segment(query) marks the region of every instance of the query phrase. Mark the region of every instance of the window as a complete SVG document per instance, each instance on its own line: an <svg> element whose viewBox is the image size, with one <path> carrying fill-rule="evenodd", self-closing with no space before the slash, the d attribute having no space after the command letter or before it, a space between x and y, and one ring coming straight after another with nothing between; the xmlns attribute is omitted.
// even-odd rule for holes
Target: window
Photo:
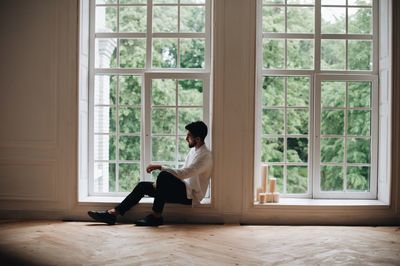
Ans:
<svg viewBox="0 0 400 266"><path fill-rule="evenodd" d="M270 177L276 177L278 191L287 197L328 198L377 198L377 184L378 72L378 2L371 0L258 0L258 15L257 76L255 174L260 177L260 164L268 164ZM260 178L255 178L255 189L260 186Z"/></svg>
<svg viewBox="0 0 400 266"><path fill-rule="evenodd" d="M210 0L90 0L89 78L89 195L99 196L104 195L121 196L132 190L135 184L142 180L154 180L155 175L146 174L145 167L151 163L158 163L178 167L182 165L188 150L185 139L186 133L184 126L188 123L200 119L210 126L210 89L211 5Z"/></svg>

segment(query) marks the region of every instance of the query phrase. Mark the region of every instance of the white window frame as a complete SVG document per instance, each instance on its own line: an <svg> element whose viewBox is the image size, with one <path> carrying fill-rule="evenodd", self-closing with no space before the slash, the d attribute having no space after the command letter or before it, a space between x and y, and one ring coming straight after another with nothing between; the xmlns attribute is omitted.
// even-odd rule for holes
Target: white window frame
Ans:
<svg viewBox="0 0 400 266"><path fill-rule="evenodd" d="M256 188L261 186L261 134L262 130L261 126L262 108L261 98L263 79L264 76L282 76L286 77L295 76L305 76L309 77L311 81L310 94L310 108L309 120L310 130L309 134L308 187L308 193L302 194L283 194L284 197L307 198L340 198L377 199L378 161L378 131L379 127L378 120L378 100L379 44L379 0L373 0L373 34L372 39L368 37L351 34L321 34L321 4L320 0L315 0L315 18L314 33L310 34L306 33L263 33L262 16L263 0L257 0L256 45L256 74L255 127L254 178L252 191L256 194ZM370 192L361 192L329 193L321 192L319 186L320 182L319 165L319 128L318 121L320 109L318 99L318 84L323 78L334 79L341 79L340 76L345 80L365 80L373 82L372 99L371 127L371 157ZM345 70L341 71L321 70L320 66L321 52L321 39L364 40L371 40L373 45L372 57L373 67L372 71L357 71ZM272 38L295 39L309 39L314 40L314 70L263 69L263 38ZM287 64L287 47L285 44L285 58L284 63ZM346 68L348 63L347 50L347 40L346 43ZM285 21L287 16L285 11ZM348 26L346 21L346 30ZM281 5L283 8L286 4Z"/></svg>
<svg viewBox="0 0 400 266"><path fill-rule="evenodd" d="M89 28L89 66L88 89L89 93L88 110L88 149L86 150L88 158L87 171L86 176L81 169L79 174L86 177L79 180L79 195L80 199L84 199L88 197L117 197L126 196L129 192L94 192L94 174L93 176L94 160L94 77L99 74L110 75L132 75L139 76L142 82L141 93L141 119L142 119L140 136L141 140L141 149L140 168L141 172L140 181L151 180L151 175L146 173L145 167L152 162L151 157L151 80L160 78L163 79L199 79L203 81L203 120L209 127L209 132L211 132L211 74L212 70L211 59L211 38L212 34L211 29L211 14L212 0L204 0L206 4L181 4L179 0L174 4L155 4L163 6L178 6L178 32L180 27L179 14L179 6L205 6L205 33L153 33L152 30L152 14L153 0L147 0L147 33L117 33L99 33L95 33L95 11L96 5L95 0L82 0L82 6L89 5L89 16L88 20ZM145 68L119 68L119 65L115 68L95 68L95 38L146 38L146 57ZM204 38L205 42L204 60L204 68L189 68L191 69L180 68L180 51L178 40L177 59L177 68L152 68L152 42L153 38ZM206 139L206 144L211 148L211 133ZM118 186L118 168L116 165L116 189ZM143 4L130 4L125 6L146 6ZM117 30L119 26L119 12L117 12ZM117 62L119 62L119 48L117 44ZM85 138L81 136L85 132L80 131L80 139ZM180 136L178 131L176 131L176 139ZM206 196L210 197L210 191ZM80 130L84 127L80 125ZM118 153L118 143L116 147ZM115 164L119 164L118 159ZM109 5L99 5L102 6L111 6ZM119 3L113 6L119 6ZM118 115L116 121L118 124ZM114 135L119 136L117 132ZM176 146L178 149L178 142ZM81 17L82 20L86 19Z"/></svg>

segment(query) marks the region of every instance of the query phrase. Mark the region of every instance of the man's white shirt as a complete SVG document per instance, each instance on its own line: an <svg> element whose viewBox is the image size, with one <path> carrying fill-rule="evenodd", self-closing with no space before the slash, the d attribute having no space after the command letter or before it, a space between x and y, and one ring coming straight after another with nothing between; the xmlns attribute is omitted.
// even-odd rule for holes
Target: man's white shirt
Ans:
<svg viewBox="0 0 400 266"><path fill-rule="evenodd" d="M192 205L199 204L206 194L212 170L212 155L210 151L205 144L198 148L191 148L185 160L183 167L179 169L171 168L163 166L161 168L162 171L165 171L170 173L184 182L186 187L187 197L188 199L192 199Z"/></svg>

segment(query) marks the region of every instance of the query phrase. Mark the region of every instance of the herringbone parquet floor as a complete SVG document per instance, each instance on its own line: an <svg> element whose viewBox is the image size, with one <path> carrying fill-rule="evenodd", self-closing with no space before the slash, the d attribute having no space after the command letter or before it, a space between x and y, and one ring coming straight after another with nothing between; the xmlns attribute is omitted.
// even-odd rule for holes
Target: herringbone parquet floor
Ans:
<svg viewBox="0 0 400 266"><path fill-rule="evenodd" d="M0 226L0 265L163 265L357 265L400 265L400 227L344 227L322 226L250 226L228 225L166 225L156 228L142 228L127 224L119 224L112 226L86 222L24 221L1 221Z"/></svg>

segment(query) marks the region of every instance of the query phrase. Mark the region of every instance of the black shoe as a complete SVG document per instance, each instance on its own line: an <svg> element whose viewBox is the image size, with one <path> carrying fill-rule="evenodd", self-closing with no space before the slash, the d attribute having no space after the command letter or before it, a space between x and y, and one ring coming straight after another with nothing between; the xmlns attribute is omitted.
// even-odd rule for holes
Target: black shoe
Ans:
<svg viewBox="0 0 400 266"><path fill-rule="evenodd" d="M163 218L161 217L156 217L152 214L150 214L145 217L140 219L135 222L136 226L156 226L163 225Z"/></svg>
<svg viewBox="0 0 400 266"><path fill-rule="evenodd" d="M88 211L88 215L95 220L99 222L103 222L108 224L110 225L114 225L116 222L116 215L114 215L107 212L109 211Z"/></svg>

